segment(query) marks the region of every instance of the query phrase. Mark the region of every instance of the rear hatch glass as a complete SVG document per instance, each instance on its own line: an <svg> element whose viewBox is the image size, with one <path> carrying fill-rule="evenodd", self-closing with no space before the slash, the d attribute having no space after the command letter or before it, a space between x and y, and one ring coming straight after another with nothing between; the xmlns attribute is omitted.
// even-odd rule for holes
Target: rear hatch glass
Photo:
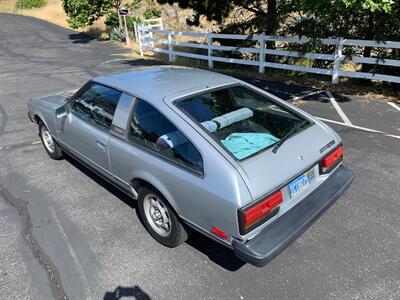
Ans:
<svg viewBox="0 0 400 300"><path fill-rule="evenodd" d="M246 87L237 85L237 86L226 87L215 90L205 92L176 102L177 107L201 125L212 137L215 140L223 146L231 156L240 161L256 155L275 145L276 146L286 138L304 130L312 125L311 122L299 115L274 102L266 96L256 92Z"/></svg>

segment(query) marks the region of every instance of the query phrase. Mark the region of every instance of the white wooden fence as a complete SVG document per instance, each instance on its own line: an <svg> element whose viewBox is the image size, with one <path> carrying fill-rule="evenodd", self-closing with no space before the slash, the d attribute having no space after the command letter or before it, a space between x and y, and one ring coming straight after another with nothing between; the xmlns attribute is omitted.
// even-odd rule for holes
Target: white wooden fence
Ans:
<svg viewBox="0 0 400 300"><path fill-rule="evenodd" d="M177 32L170 30L164 30L154 29L148 26L138 26L138 32L141 55L147 50L167 54L170 62L174 61L175 56L179 56L208 61L208 67L213 68L213 61L254 66L258 66L259 72L264 73L266 68L272 68L304 72L331 76L333 84L339 84L339 77L351 77L400 83L400 77L388 75L353 71L346 71L341 68L343 62L353 62L359 64L374 64L387 66L400 67L400 60L388 59L381 59L356 55L349 57L343 56L343 47L350 46L400 49L400 42L394 42L390 41L382 42L367 40L337 39L321 39L320 43L324 45L332 45L335 49L334 54L312 53L301 53L294 51L288 51L273 49L268 49L266 45L268 41L273 41L283 43L294 43L303 44L309 42L310 38L294 38L257 35L218 34L210 33L186 32ZM319 68L265 61L265 55L283 56L286 57L305 58L315 60L333 61L332 68ZM257 41L257 47L245 47L223 46L216 43L214 39L247 40ZM221 51L247 53L258 54L258 60L242 59L216 56L212 55L214 50ZM188 52L177 51L176 47L182 47L202 49L206 50L207 54L200 54ZM184 37L202 38L205 43L187 42L176 41L176 37ZM155 38L154 35L165 37L163 38ZM158 47L154 45L164 45L164 48Z"/></svg>
<svg viewBox="0 0 400 300"><path fill-rule="evenodd" d="M139 42L138 37L138 27L140 26L142 29L142 33L146 35L146 31L143 29L152 29L156 28L162 30L163 30L163 22L162 18L155 18L153 19L146 19L142 20L139 22L134 22L134 32L136 41ZM149 31L147 34L151 34ZM143 39L143 34L142 37Z"/></svg>

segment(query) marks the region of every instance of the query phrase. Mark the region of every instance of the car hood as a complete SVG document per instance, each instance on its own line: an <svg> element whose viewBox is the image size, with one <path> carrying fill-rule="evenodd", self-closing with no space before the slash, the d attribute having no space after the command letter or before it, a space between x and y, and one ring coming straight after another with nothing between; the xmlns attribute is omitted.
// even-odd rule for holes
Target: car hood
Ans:
<svg viewBox="0 0 400 300"><path fill-rule="evenodd" d="M237 167L248 187L253 199L253 201L276 189L295 177L313 166L327 153L335 147L339 142L338 138L329 128L315 122L311 127L295 135L284 142L275 154L271 148L254 156L239 162ZM331 146L325 147L330 143Z"/></svg>
<svg viewBox="0 0 400 300"><path fill-rule="evenodd" d="M71 91L63 91L50 95L33 98L31 99L32 103L39 103L42 105L56 109L63 105L64 105L65 101L66 98L73 95L75 92L75 90Z"/></svg>

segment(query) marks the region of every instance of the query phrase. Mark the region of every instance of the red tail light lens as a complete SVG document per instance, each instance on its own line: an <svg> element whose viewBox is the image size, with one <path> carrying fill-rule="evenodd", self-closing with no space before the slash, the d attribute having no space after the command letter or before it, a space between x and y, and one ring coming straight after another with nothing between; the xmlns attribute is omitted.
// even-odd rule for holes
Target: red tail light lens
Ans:
<svg viewBox="0 0 400 300"><path fill-rule="evenodd" d="M278 209L276 209L282 201L283 197L281 191L279 191L268 197L254 205L248 208L242 209L239 213L240 225L242 234L245 233L264 222L277 213Z"/></svg>
<svg viewBox="0 0 400 300"><path fill-rule="evenodd" d="M321 166L320 170L322 174L324 174L330 172L343 158L343 147L342 145L340 146L328 155L323 159L322 160L320 166Z"/></svg>

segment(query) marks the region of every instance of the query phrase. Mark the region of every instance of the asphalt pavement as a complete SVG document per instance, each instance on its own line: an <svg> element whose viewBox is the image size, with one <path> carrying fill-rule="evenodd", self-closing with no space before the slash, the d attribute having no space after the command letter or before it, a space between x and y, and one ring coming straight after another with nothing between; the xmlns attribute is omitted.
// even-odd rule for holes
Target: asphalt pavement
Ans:
<svg viewBox="0 0 400 300"><path fill-rule="evenodd" d="M72 159L50 161L38 140L37 129L27 118L27 102L29 98L80 87L83 83L94 76L138 67L153 63L145 60L125 60L126 50L108 42L101 42L80 34L34 18L0 13L0 299L119 299L128 297L139 299L400 299L400 293L400 112L398 103L389 104L385 102L327 93L275 82L245 79L288 100L294 100L303 109L327 121L343 138L345 150L345 165L353 171L355 178L351 188L308 231L264 268L257 268L242 262L229 250L197 234L178 248L171 249L161 246L147 234L137 217L134 202Z"/></svg>

